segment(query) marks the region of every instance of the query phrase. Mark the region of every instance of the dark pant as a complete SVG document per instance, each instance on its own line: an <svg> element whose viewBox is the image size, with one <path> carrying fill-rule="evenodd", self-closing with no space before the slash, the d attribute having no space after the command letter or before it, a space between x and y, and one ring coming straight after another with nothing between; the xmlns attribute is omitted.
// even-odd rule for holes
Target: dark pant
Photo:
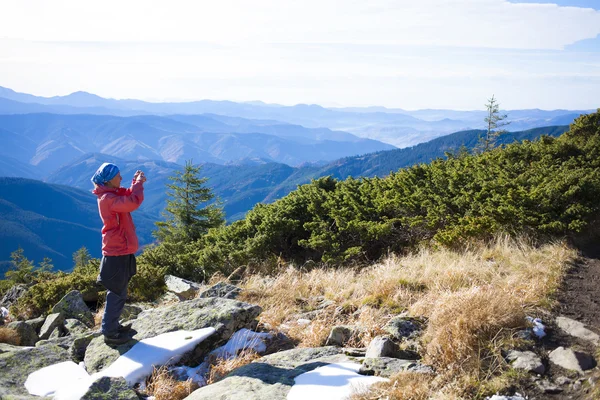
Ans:
<svg viewBox="0 0 600 400"><path fill-rule="evenodd" d="M113 335L117 333L119 325L119 318L124 307L127 296L127 287L130 279L136 272L136 260L134 254L120 256L103 256L100 266L100 272L97 281L103 285L107 290L106 300L104 312L102 320L102 326L101 330L104 335Z"/></svg>

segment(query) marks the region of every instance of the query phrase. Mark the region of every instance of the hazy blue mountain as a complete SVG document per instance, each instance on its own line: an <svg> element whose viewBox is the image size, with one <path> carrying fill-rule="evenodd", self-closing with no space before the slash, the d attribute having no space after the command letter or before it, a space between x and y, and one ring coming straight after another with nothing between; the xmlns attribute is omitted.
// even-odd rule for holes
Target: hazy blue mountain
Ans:
<svg viewBox="0 0 600 400"><path fill-rule="evenodd" d="M96 197L90 192L67 186L43 183L39 181L21 178L0 178L0 269L5 268L11 252L19 247L23 248L27 257L37 262L41 261L44 257L51 257L57 269L66 270L72 268L72 253L83 246L87 247L91 254L96 257L101 257L101 222L98 214ZM154 220L144 214L143 206L133 215L141 245L146 244L152 240L151 235Z"/></svg>
<svg viewBox="0 0 600 400"><path fill-rule="evenodd" d="M258 202L268 203L286 195L300 184L306 183L315 178L330 175L336 178L385 176L392 171L419 163L427 163L436 158L443 157L446 151L455 151L463 145L468 148L472 148L477 144L478 138L484 131L474 130L458 132L409 148L378 152L359 156L343 158L322 166L292 167L278 163L260 161L244 165L219 165L212 163L203 164L202 175L208 178L208 185L221 200L228 220L239 219ZM87 154L76 162L64 167L48 177L48 182L66 184L85 189L90 187L89 179L97 167L103 162L112 161L121 167L123 177L129 180L137 169L143 169L148 177L146 203L146 211L156 218L160 218L160 214L166 203L165 185L175 170L181 169L181 165L160 161L128 161L101 154ZM541 128L501 136L499 143L510 143L516 140L533 140L544 134L557 136L567 130L566 126Z"/></svg>
<svg viewBox="0 0 600 400"><path fill-rule="evenodd" d="M299 125L309 128L327 128L351 133L360 137L382 141L398 147L406 147L425 142L437 137L461 130L478 129L484 128L485 111L425 110L410 111L401 109L389 109L384 107L344 108L325 108L318 105L301 104L293 106L284 106L259 102L236 103L229 101L216 101L206 100L176 103L152 103L136 100L124 100L106 99L84 92L77 92L70 95L47 98L27 95L0 88L0 97L22 103L8 107L13 111L7 112L0 101L0 113L17 113L46 112L70 114L76 112L94 114L133 115L145 114L168 115L197 115L214 114L226 117L259 120L279 121L283 123ZM512 121L509 130L518 131L539 127L570 123L574 117L593 110L534 110L508 110L508 120ZM249 132L269 133L262 130L254 131L252 127ZM482 110L486 100L482 98ZM45 110L38 107L50 107ZM32 108L27 111L27 106Z"/></svg>
<svg viewBox="0 0 600 400"><path fill-rule="evenodd" d="M23 163L16 159L9 156L4 155L0 155L0 177L19 177L36 179L40 177L39 171L37 171L36 167Z"/></svg>
<svg viewBox="0 0 600 400"><path fill-rule="evenodd" d="M231 163L242 159L257 158L294 165L332 160L347 156L395 148L390 145L372 140L359 138L348 133L332 131L328 129L309 129L298 126L282 124L264 126L254 125L248 120L243 124L247 131L236 132L236 126L231 126L212 118L203 116L180 116L176 119L151 115L127 117L104 115L66 115L41 113L31 114L0 115L0 133L5 140L0 154L9 155L22 163L35 165L43 177L88 153L101 153L128 160L161 160L180 163L190 158L197 162ZM269 133L260 133L261 128Z"/></svg>

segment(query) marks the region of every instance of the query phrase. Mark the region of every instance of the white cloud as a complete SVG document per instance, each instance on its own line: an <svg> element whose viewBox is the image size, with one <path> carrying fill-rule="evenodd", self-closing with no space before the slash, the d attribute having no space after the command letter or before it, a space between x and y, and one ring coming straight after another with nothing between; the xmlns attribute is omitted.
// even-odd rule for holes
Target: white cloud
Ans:
<svg viewBox="0 0 600 400"><path fill-rule="evenodd" d="M515 4L502 0L379 0L364 1L310 0L301 1L275 0L169 1L105 1L101 2L21 0L0 2L0 85L24 92L47 96L64 95L77 90L85 90L105 97L162 100L186 100L209 99L242 101L255 100L285 104L309 103L351 105L380 105L409 108L480 108L491 93L495 93L507 108L537 107L544 108L592 108L597 106L597 93L600 89L600 53L581 54L561 50L568 44L600 34L600 11L547 4Z"/></svg>
<svg viewBox="0 0 600 400"><path fill-rule="evenodd" d="M5 1L0 6L0 37L40 41L157 42L194 42L223 44L274 43L344 43L416 45L534 49L560 49L569 44L600 34L600 12L595 10L546 4L516 4L501 0L372 0L367 2L355 0L278 0L164 1L133 0L127 1L108 0L102 2L22 0L17 2Z"/></svg>

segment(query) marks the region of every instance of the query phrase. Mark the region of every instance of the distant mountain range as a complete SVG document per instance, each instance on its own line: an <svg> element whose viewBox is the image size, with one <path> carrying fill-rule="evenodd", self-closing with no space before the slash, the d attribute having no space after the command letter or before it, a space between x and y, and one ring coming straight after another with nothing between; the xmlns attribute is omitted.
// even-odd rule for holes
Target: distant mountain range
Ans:
<svg viewBox="0 0 600 400"><path fill-rule="evenodd" d="M473 130L455 133L409 148L378 152L364 155L344 158L322 166L291 167L280 163L259 163L252 165L220 165L212 163L203 164L202 175L208 177L208 184L222 201L228 221L243 218L244 214L259 202L268 203L286 195L300 184L308 183L312 179L329 175L339 179L345 179L349 176L358 177L384 176L401 168L420 163L427 163L436 158L443 157L446 151L454 151L463 146L473 148L477 143L479 135L484 131ZM68 185L84 189L90 189L90 177L101 163L107 161L115 162L121 169L123 177L130 178L137 169L144 170L149 180L146 185L145 212L158 219L166 204L165 186L168 182L168 177L182 167L178 164L161 161L129 161L101 154L86 154L75 162L58 170L47 178L48 182ZM532 140L544 134L553 136L557 136L568 130L567 126L541 128L506 134L500 138L499 143L510 143L515 141Z"/></svg>
<svg viewBox="0 0 600 400"><path fill-rule="evenodd" d="M0 178L0 275L7 266L10 253L20 246L25 250L26 256L39 262L45 256L51 257L58 268L64 270L72 268L71 254L82 246L86 246L93 256L100 256L100 227L95 196L90 193L91 186L90 177L101 162L112 161L118 163L125 178L124 186L137 168L145 170L149 180L145 186L145 201L134 217L141 243L146 244L152 241L151 233L166 203L165 185L168 179L181 165L160 160L128 161L100 154L86 154L71 164L60 169L48 177L48 183L22 178ZM464 146L472 149L482 131L475 130L455 133L409 148L378 152L362 156L344 158L323 166L292 167L278 163L258 163L251 165L221 165L209 163L203 165L202 174L209 178L208 184L221 199L229 221L241 218L258 202L268 203L284 196L301 184L322 176L330 175L337 178L385 176L391 172L418 163L426 163ZM501 136L500 143L509 143L518 140L533 140L544 134L557 136L568 130L566 126L535 129Z"/></svg>
<svg viewBox="0 0 600 400"><path fill-rule="evenodd" d="M4 142L0 150L0 164L5 176L22 176L24 165L31 165L27 175L42 178L87 153L101 153L129 160L161 160L179 163L192 158L195 162L238 163L248 159L259 159L265 162L279 162L295 166L307 163L323 163L347 156L383 150L394 149L391 145L368 139L362 139L345 132L335 132L325 128L312 129L286 124L254 125L249 121L236 120L232 126L208 116L175 116L171 117L149 116L120 117L105 115L16 114L12 115L0 115L0 135ZM6 156L17 160L14 171L9 170L10 163Z"/></svg>
<svg viewBox="0 0 600 400"><path fill-rule="evenodd" d="M349 132L362 138L367 138L391 144L397 147L406 147L425 142L437 137L457 131L484 128L485 111L425 110L413 111L380 107L352 108L326 108L316 105L306 105L284 106L259 102L245 103L206 100L176 103L153 103L136 100L123 100L107 99L85 92L76 92L66 96L42 97L16 92L7 88L0 87L0 114L50 113L59 114L88 114L121 116L154 115L168 116L177 115L201 115L210 118L209 114L242 119L241 125L277 125L294 124L309 128L327 128L332 130ZM521 131L537 127L567 125L577 116L596 110L532 110L508 110L511 131ZM252 128L252 133L270 133ZM220 120L227 125L231 125L231 121ZM234 129L227 133L241 133ZM486 100L482 98L482 109ZM208 132L218 132L210 128Z"/></svg>
<svg viewBox="0 0 600 400"><path fill-rule="evenodd" d="M66 186L44 183L39 181L21 178L10 178L2 177L0 181L0 277L7 268L11 252L21 247L28 258L39 262L45 257L51 257L57 269L67 270L72 267L72 254L84 245L94 257L101 257L101 222L98 215L96 197L88 191ZM135 214L135 220L141 245L148 244L152 239L153 219L144 214L143 209Z"/></svg>

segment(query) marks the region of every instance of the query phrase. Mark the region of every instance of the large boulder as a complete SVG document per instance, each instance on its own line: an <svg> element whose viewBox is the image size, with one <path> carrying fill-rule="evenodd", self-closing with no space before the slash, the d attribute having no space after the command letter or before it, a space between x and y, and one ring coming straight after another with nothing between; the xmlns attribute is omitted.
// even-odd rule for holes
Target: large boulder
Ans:
<svg viewBox="0 0 600 400"><path fill-rule="evenodd" d="M294 383L294 378L304 373L325 365L338 362L349 362L348 357L341 353L341 349L334 347L323 347L321 348L298 348L269 355L235 370L224 379L216 383L201 388L193 392L186 400L216 399L225 400L274 400L285 399Z"/></svg>
<svg viewBox="0 0 600 400"><path fill-rule="evenodd" d="M24 321L16 321L8 324L7 327L15 330L20 338L20 346L34 346L39 339L39 337L34 328L29 324Z"/></svg>
<svg viewBox="0 0 600 400"><path fill-rule="evenodd" d="M94 317L84 301L80 292L75 289L64 296L52 309L52 313L61 313L66 318L73 318L78 320L90 327L94 327Z"/></svg>
<svg viewBox="0 0 600 400"><path fill-rule="evenodd" d="M54 331L58 332L64 328L64 315L61 313L54 313L47 316L43 325L40 330L39 336L41 340L45 340L50 338Z"/></svg>
<svg viewBox="0 0 600 400"><path fill-rule="evenodd" d="M44 346L24 349L20 351L8 352L0 354L0 399L20 398L19 395L29 399L30 396L24 385L25 381L30 373L47 366L61 362L71 360L67 351L60 347L51 344Z"/></svg>
<svg viewBox="0 0 600 400"><path fill-rule="evenodd" d="M164 277L167 290L177 295L180 299L185 300L190 299L194 297L201 287L201 285L197 283L181 278L171 275L167 275Z"/></svg>
<svg viewBox="0 0 600 400"><path fill-rule="evenodd" d="M255 318L259 315L262 310L259 306L222 298L206 298L180 302L163 307L143 311L132 323L132 330L136 332L131 341L114 349L104 344L102 337L92 340L85 353L85 361L86 369L91 373L99 371L110 364L134 345L137 341L169 332L179 330L195 330L210 327L215 327L216 331L209 340L202 342L200 346L211 345L219 345L225 342L237 331L243 328L253 329L256 324Z"/></svg>
<svg viewBox="0 0 600 400"><path fill-rule="evenodd" d="M255 318L263 311L259 306L232 300L220 298L200 298L174 304L164 307L143 311L132 324L132 328L137 332L133 339L139 340L156 336L160 334L177 330L195 330L208 327L214 327L223 340L227 340L236 331L243 328L253 329L256 323Z"/></svg>
<svg viewBox="0 0 600 400"><path fill-rule="evenodd" d="M230 299L236 299L241 292L241 290L239 287L223 282L219 282L213 286L201 292L199 295L200 298L218 297Z"/></svg>
<svg viewBox="0 0 600 400"><path fill-rule="evenodd" d="M81 400L110 400L114 399L121 400L139 400L139 398L135 391L127 386L126 380L122 377L102 377L93 383Z"/></svg>
<svg viewBox="0 0 600 400"><path fill-rule="evenodd" d="M22 296L27 292L27 286L23 284L19 284L11 287L5 294L0 301L0 307L4 307L8 309Z"/></svg>

